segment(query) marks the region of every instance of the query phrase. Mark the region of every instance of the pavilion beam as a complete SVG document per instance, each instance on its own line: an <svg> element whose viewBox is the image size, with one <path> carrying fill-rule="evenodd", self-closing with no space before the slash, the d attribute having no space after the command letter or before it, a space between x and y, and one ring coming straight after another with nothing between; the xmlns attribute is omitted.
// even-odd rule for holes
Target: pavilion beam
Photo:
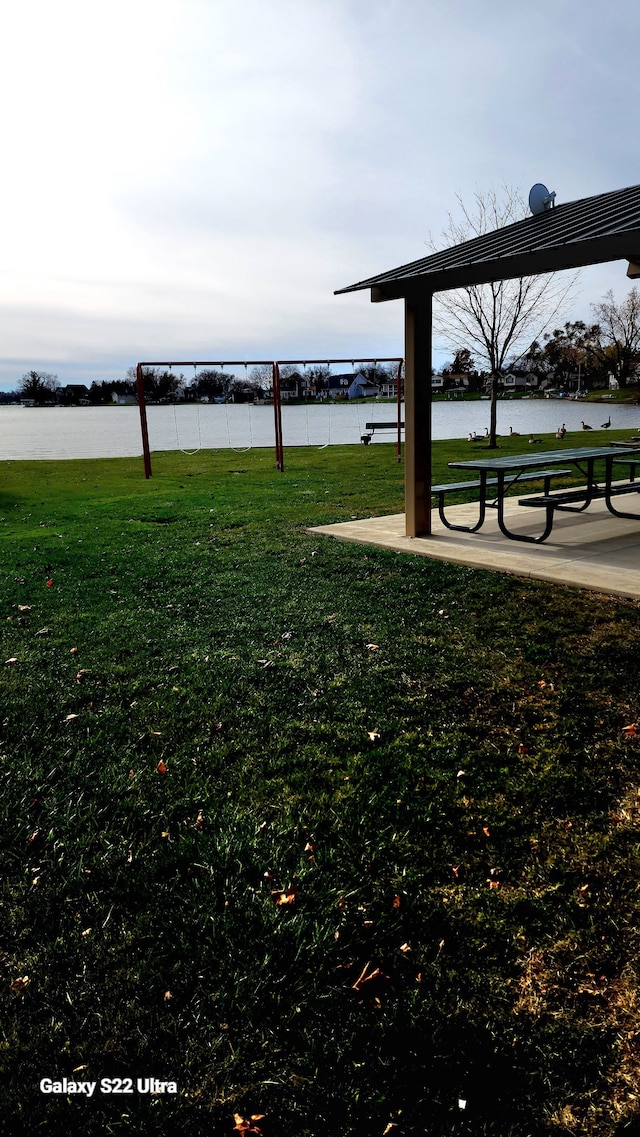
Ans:
<svg viewBox="0 0 640 1137"><path fill-rule="evenodd" d="M432 360L432 293L423 293L418 297L405 300L405 530L407 537L427 536L431 534L431 405L432 399L431 382Z"/></svg>

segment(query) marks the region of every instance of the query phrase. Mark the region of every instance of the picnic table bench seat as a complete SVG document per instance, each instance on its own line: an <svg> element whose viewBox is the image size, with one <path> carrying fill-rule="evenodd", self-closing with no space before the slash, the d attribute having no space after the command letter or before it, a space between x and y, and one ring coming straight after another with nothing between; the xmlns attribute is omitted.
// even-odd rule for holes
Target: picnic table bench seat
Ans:
<svg viewBox="0 0 640 1137"><path fill-rule="evenodd" d="M460 482L439 484L431 487L431 495L437 498L439 516L443 524L448 528L452 529L467 528L453 525L447 520L444 511L445 497L451 493L472 490L480 490L482 483L476 480ZM518 485L528 481L544 481L544 493L548 494L550 486L550 479L556 477L567 476L571 474L571 469L555 469L545 470L544 469L521 475L516 479ZM499 485L499 479L495 477L485 478L485 486ZM495 507L496 503L488 501L484 503L491 507ZM507 478L507 488L514 478Z"/></svg>
<svg viewBox="0 0 640 1137"><path fill-rule="evenodd" d="M607 494L605 487L599 486L585 486L560 492L532 497L519 499L518 504L523 506L570 510L579 503L582 503L580 510L572 511L581 511L593 500L606 498ZM610 497L631 493L640 493L640 481L630 481L612 485L608 492Z"/></svg>

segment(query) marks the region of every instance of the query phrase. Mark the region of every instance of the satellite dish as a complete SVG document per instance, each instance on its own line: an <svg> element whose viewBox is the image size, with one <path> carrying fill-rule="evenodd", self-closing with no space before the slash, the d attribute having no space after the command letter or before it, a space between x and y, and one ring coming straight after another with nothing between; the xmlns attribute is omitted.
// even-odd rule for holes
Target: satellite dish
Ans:
<svg viewBox="0 0 640 1137"><path fill-rule="evenodd" d="M551 192L541 183L536 183L531 189L529 195L529 206L532 214L537 215L547 211L552 208L556 194L555 191Z"/></svg>

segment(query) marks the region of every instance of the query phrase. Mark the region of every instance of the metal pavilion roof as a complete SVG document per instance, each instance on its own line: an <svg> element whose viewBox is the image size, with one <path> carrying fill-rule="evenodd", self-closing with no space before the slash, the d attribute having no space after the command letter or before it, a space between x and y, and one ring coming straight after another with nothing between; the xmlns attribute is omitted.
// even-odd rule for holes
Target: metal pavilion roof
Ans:
<svg viewBox="0 0 640 1137"><path fill-rule="evenodd" d="M563 204L450 248L336 291L336 295L370 288L372 301L383 301L423 293L440 291L493 281L580 267L620 259L640 262L640 185Z"/></svg>

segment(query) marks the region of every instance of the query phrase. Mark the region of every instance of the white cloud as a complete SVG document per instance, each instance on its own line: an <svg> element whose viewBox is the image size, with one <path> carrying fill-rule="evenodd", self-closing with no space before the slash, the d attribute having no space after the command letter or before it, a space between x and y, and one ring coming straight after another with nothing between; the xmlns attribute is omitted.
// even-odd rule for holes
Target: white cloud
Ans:
<svg viewBox="0 0 640 1137"><path fill-rule="evenodd" d="M487 6L471 0L367 0L324 0L322 6L282 0L113 0L106 6L82 0L25 0L0 16L4 56L0 92L5 113L0 129L5 174L0 189L3 234L0 267L0 383L10 387L29 365L72 373L112 367L114 374L140 357L216 353L248 356L394 353L402 348L401 305L371 305L367 295L334 298L332 290L427 254L424 238L442 227L459 191L468 198L476 185L545 181L563 201L639 182L635 144L638 96L635 55L640 19L635 0L621 0L604 18L593 0L539 0L536 10L498 0ZM599 269L576 317L589 316L588 307L623 269Z"/></svg>

